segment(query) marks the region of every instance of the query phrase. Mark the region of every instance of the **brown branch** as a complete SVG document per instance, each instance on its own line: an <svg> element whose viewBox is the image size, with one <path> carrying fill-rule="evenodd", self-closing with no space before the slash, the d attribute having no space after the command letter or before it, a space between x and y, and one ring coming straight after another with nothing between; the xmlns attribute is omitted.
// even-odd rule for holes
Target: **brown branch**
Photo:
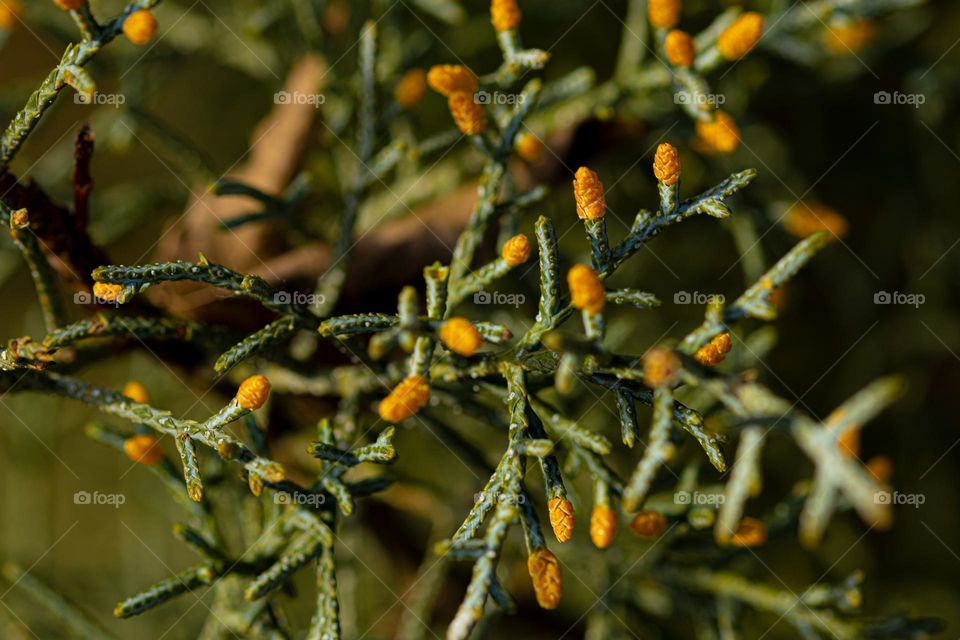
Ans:
<svg viewBox="0 0 960 640"><path fill-rule="evenodd" d="M31 181L22 184L11 172L0 173L0 193L4 201L13 209L25 208L29 211L30 229L38 239L41 247L47 254L51 265L64 280L76 288L92 286L91 271L96 267L110 262L102 250L95 246L84 228L78 228L70 210L57 204L37 185Z"/></svg>

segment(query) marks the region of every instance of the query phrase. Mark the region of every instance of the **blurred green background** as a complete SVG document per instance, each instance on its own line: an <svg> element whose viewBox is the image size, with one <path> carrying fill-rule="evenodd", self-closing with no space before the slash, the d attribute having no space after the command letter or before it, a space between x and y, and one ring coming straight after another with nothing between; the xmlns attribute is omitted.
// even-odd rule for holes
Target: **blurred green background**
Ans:
<svg viewBox="0 0 960 640"><path fill-rule="evenodd" d="M960 45L960 4L943 0L877 19L877 39L860 51L806 68L764 49L710 79L742 127L744 144L732 157L704 159L694 151L692 125L663 90L651 117L590 119L576 127L560 155L566 167L589 163L608 183L609 208L628 226L637 209L657 202L649 167L656 141L667 138L681 149L688 195L747 165L760 170L756 184L735 199L735 215L752 220L763 239L749 254L770 263L794 243L777 222L783 209L798 200L823 202L848 218L849 234L817 258L786 291L786 307L776 324L779 340L757 371L765 383L819 418L872 379L897 371L909 378L909 394L865 429L863 459L883 453L893 460L897 490L925 496L922 507L900 506L892 530L868 533L852 513L839 515L818 551L799 553L794 539L777 540L759 553L775 575L757 573L757 578L798 590L822 578L835 580L860 567L867 573L867 611L938 615L949 621L944 637L960 636L960 433L956 407L960 388L960 215ZM109 614L117 600L193 562L192 553L168 533L178 514L152 475L82 435L93 414L69 401L15 393L0 398L0 557L18 562L71 598L123 638L192 638L207 611L191 594L134 620L116 622ZM165 1L157 10L163 36L149 51L118 41L89 67L101 86L129 95L208 157L210 169L223 172L244 154L252 127L264 116L293 56L311 45L309 26L274 17L297 10L295 3ZM196 160L164 145L124 108L78 106L65 92L13 163L14 174L32 177L55 197L69 202L73 139L82 120L91 119L97 139L91 231L117 262L138 260L206 175ZM679 338L699 321L703 309L672 303L677 290L739 294L745 283L740 256L727 222L692 220L656 239L615 281L655 292L665 303L660 310L622 318L610 332L623 351L639 353L665 333ZM339 558L344 597L360 607L351 628L372 638L389 638L404 608L396 604L427 546L428 523L397 513L395 504L366 506L343 536L355 552ZM411 63L427 66L461 57L476 68L491 69L499 58L482 2L465 2L468 18L452 27L403 0L393 3L351 3L344 33L314 42L337 65L332 84L350 86L361 19L386 12L381 29L422 33ZM548 79L585 64L605 79L614 68L625 1L559 2L523 1L525 43L552 51ZM0 50L0 113L7 122L56 60L74 28L49 2L35 2ZM83 372L85 378L118 388L134 377L149 387L154 404L197 419L216 411L228 398L142 350L118 354ZM436 519L451 528L481 485L434 440L404 431L393 473L416 487L448 496L450 512ZM29 278L10 242L3 242L0 328L5 337L42 334L42 321ZM568 599L556 615L534 614L496 620L488 637L556 638L573 624L569 637L583 637L582 615L593 603L589 586L568 579ZM41 637L57 637L56 626L14 588L0 599L0 636L16 633L18 616ZM783 494L795 480L809 476L809 466L787 445L767 450L766 483ZM542 209L559 219L574 213L563 167L547 173L555 192ZM695 31L726 5L755 3L685 2L685 24ZM443 103L429 95L421 106L417 126L428 132L446 124ZM123 493L122 507L75 505L75 491ZM437 608L446 612L460 600L466 567L458 567ZM923 95L921 106L876 104L878 90ZM881 291L923 295L922 305L875 304ZM595 557L563 557L564 562L590 577ZM366 309L388 311L396 298L385 293L382 300L365 300ZM578 233L562 241L572 256L585 249ZM309 615L310 602L291 602L291 617ZM102 16L118 11L120 2L93 2ZM598 428L617 433L612 417L599 415ZM792 637L789 629L778 628L765 637ZM612 557L628 557L635 549L627 544ZM523 568L519 565L509 574L522 584ZM311 406L302 427L320 416ZM579 498L589 505L589 491L580 486Z"/></svg>

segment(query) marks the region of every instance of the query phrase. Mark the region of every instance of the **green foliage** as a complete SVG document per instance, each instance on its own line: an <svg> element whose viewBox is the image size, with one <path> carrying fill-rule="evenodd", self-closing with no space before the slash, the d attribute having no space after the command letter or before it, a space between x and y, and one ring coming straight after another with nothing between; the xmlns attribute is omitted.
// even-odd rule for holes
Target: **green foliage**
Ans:
<svg viewBox="0 0 960 640"><path fill-rule="evenodd" d="M601 586L653 620L688 612L712 631L703 637L732 637L747 609L769 613L791 624L802 637L920 637L937 626L929 620L894 617L878 620L860 614L860 574L836 585L814 585L800 595L753 577L748 567L753 547L798 528L803 546L816 546L836 511L852 509L871 527L889 523L888 485L842 449L842 442L894 400L903 388L898 377L872 382L820 423L747 372L758 323L776 319L775 294L833 239L827 230L807 236L765 270L730 304L710 303L700 324L681 337L616 352L606 334L611 315L653 313L660 300L646 290L607 287L626 263L669 227L702 214L721 221L733 215L738 194L758 176L755 169L741 169L686 200L679 186L658 182L659 209L641 209L626 234L609 233L605 215L582 223L598 293L593 305L582 305L560 243L574 208L532 218L550 190L544 185L519 186L510 169L519 138L566 110L568 114L630 112L669 86L692 123L716 124L718 116L707 100L709 74L724 63L716 42L741 11L729 8L694 38L699 52L691 69L644 58L634 39L662 57L665 29L648 29L642 2L631 1L616 76L599 84L585 67L549 82L540 77L549 53L523 47L516 28L495 34L503 59L479 76L479 90L511 100L479 105L487 124L478 135L442 133L421 140L393 139L394 126L410 126L409 115L383 96L392 85L381 72L379 16L361 26L355 74L337 92L347 115L330 130L353 133L353 175L342 183L329 268L316 282L310 303L256 276L207 261L98 266L90 277L120 308L68 324L58 297L59 283L41 239L31 232L34 213L4 200L0 212L30 270L47 327L43 339L14 338L0 354L0 392L34 392L77 400L132 426L91 425L89 436L122 452L135 433L173 438L180 461L165 458L149 468L182 504L186 520L173 534L199 553L201 561L119 602L116 617L133 617L189 592L209 587L218 593L204 636L341 638L341 610L353 606L338 593L336 551L360 501L391 486L387 473L358 475L391 465L402 452L384 405L406 408L401 423L416 435L432 432L487 475L473 505L435 546L442 557L472 563L472 577L445 633L448 640L464 640L477 632L489 601L507 612L517 608L500 565L523 555L507 543L517 528L530 558L553 557L540 517L546 512L558 543L565 543L575 518L566 509L588 512L572 486L589 486L597 506L616 506L628 521L652 516L666 523L624 574ZM423 265L423 301L412 283L402 290L396 304L377 301L380 311L338 315L362 210L410 155L447 154L464 141L481 161L475 204L446 264ZM94 343L132 337L140 341L186 343L202 351L205 375L239 380L254 372L270 379L275 404L301 393L334 399L306 450L319 464L308 474L290 475L271 453L264 428L269 409L257 420L241 389L233 400L202 421L177 418L171 412L84 380L59 357L70 349L78 370ZM91 97L96 85L84 66L120 33L126 16L159 1L136 0L102 26L85 3L71 14L82 34L7 128L0 142L0 166L5 168L65 87ZM249 335L167 315L147 303L126 316L123 305L136 305L148 289L186 280L252 299L276 317ZM310 233L300 216L312 200L315 177L306 170L280 195L228 177L214 181L212 194L250 198L263 208L219 226L226 234L265 221L289 226L291 241ZM814 474L753 519L749 500L760 493L766 441L774 437L788 441L812 463ZM475 313L471 300L535 269L538 286L537 315L469 321L471 329L451 337L451 319ZM297 573L315 571L316 608L308 629L291 630L277 609ZM766 46L809 58L799 45L817 24L776 2ZM80 637L106 637L76 608L12 566L5 576L29 589ZM570 396L615 397L623 450L606 435L583 424ZM494 231L505 241L532 220L536 256L529 267L482 255ZM878 4L824 0L805 7L823 20L874 15ZM313 352L299 358L288 345L305 335L332 343L352 361L336 368ZM223 506L243 516L250 546L238 551L224 534ZM462 417L498 428L502 436L480 447L462 435ZM705 362L701 351L726 334L734 342L731 363ZM418 9L446 20L463 14L457 2L421 2ZM537 595L559 595L559 585L530 568ZM396 395L410 379L427 384L431 400ZM618 614L607 606L589 616L594 633ZM238 491L225 468L241 473L249 492ZM453 348L477 332L482 348ZM652 406L649 428L636 408ZM583 554L611 553L577 545ZM884 11L910 2L887 2Z"/></svg>

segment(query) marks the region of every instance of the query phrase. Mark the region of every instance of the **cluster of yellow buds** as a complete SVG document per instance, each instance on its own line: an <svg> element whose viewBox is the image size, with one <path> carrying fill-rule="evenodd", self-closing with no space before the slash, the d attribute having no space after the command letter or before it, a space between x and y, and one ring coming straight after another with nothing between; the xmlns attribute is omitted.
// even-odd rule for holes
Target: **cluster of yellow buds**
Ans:
<svg viewBox="0 0 960 640"><path fill-rule="evenodd" d="M740 132L732 117L717 109L712 120L697 120L696 129L698 137L708 150L718 153L730 153L738 147L740 142Z"/></svg>
<svg viewBox="0 0 960 640"><path fill-rule="evenodd" d="M430 389L426 379L422 376L414 375L406 378L397 385L381 402L379 406L379 415L384 421L392 423L400 422L416 414L429 400Z"/></svg>
<svg viewBox="0 0 960 640"><path fill-rule="evenodd" d="M427 83L432 89L448 98L448 108L459 130L466 135L478 135L486 131L486 116L482 107L474 97L479 85L476 76L468 69L461 65L434 65L428 72L426 78Z"/></svg>
<svg viewBox="0 0 960 640"><path fill-rule="evenodd" d="M446 321L439 329L439 334L442 342L452 351L462 356L471 357L482 346L483 340L481 335L474 325L467 319L462 317L453 317Z"/></svg>
<svg viewBox="0 0 960 640"><path fill-rule="evenodd" d="M730 542L733 546L746 547L753 547L761 545L767 540L767 526L761 521L751 517L745 517L743 519L731 538Z"/></svg>
<svg viewBox="0 0 960 640"><path fill-rule="evenodd" d="M570 290L572 305L577 309L593 314L598 314L604 309L606 298L606 292L602 282L593 269L583 264L577 264L570 269L567 276L568 286Z"/></svg>
<svg viewBox="0 0 960 640"><path fill-rule="evenodd" d="M419 103L425 93L426 87L426 73L423 69L415 68L406 72L397 83L394 90L394 97L397 103L402 107L407 110L411 109Z"/></svg>
<svg viewBox="0 0 960 640"><path fill-rule="evenodd" d="M648 18L652 26L656 28L670 28L676 25L680 21L681 8L681 4L680 0L648 0Z"/></svg>
<svg viewBox="0 0 960 640"><path fill-rule="evenodd" d="M606 210L605 192L604 187L597 174L586 167L580 167L576 172L573 186L578 218L594 221L604 217Z"/></svg>
<svg viewBox="0 0 960 640"><path fill-rule="evenodd" d="M507 241L504 245L501 252L501 257L509 266L514 267L524 263L528 260L531 254L531 243L525 234L518 234Z"/></svg>
<svg viewBox="0 0 960 640"><path fill-rule="evenodd" d="M558 560L554 554L545 548L534 549L528 558L527 565L529 574L531 578L538 604L545 609L554 609L558 606L562 596L562 576Z"/></svg>
<svg viewBox="0 0 960 640"><path fill-rule="evenodd" d="M662 347L653 347L643 357L643 372L644 382L653 389L674 384L682 367L680 359L673 350Z"/></svg>
<svg viewBox="0 0 960 640"><path fill-rule="evenodd" d="M97 282L93 286L93 294L95 298L102 301L111 302L117 301L123 290L123 285Z"/></svg>
<svg viewBox="0 0 960 640"><path fill-rule="evenodd" d="M804 238L818 231L826 230L838 238L844 237L848 229L848 223L844 216L827 206L817 203L799 202L790 208L783 219L784 230L798 238Z"/></svg>
<svg viewBox="0 0 960 640"><path fill-rule="evenodd" d="M761 14L754 12L746 12L740 16L728 27L720 35L717 42L718 49L722 56L728 60L736 60L742 58L755 46L762 36L764 24L764 19Z"/></svg>
<svg viewBox="0 0 960 640"><path fill-rule="evenodd" d="M572 537L575 521L573 505L568 499L557 497L551 499L548 503L549 519L556 538L561 543L568 541Z"/></svg>
<svg viewBox="0 0 960 640"><path fill-rule="evenodd" d="M590 536L593 543L598 549L605 549L611 544L616 534L617 526L617 517L613 508L606 504L597 504L594 508L591 514L590 525Z"/></svg>
<svg viewBox="0 0 960 640"><path fill-rule="evenodd" d="M243 408L252 411L259 409L266 401L269 395L271 388L269 381L265 376L259 374L247 378L240 385L236 393L235 399L238 405Z"/></svg>
<svg viewBox="0 0 960 640"><path fill-rule="evenodd" d="M466 135L481 135L486 129L486 115L482 105L477 102L474 93L460 92L453 92L448 99L448 106L455 123L460 131Z"/></svg>
<svg viewBox="0 0 960 640"><path fill-rule="evenodd" d="M538 162L543 156L546 148L542 141L535 135L525 131L516 137L514 145L520 157L528 162Z"/></svg>
<svg viewBox="0 0 960 640"><path fill-rule="evenodd" d="M667 518L662 514L656 511L650 510L644 510L639 512L629 525L630 529L638 536L645 539L655 539L660 537L666 529L667 525Z"/></svg>
<svg viewBox="0 0 960 640"><path fill-rule="evenodd" d="M516 0L491 0L490 12L491 18L491 22L497 32L514 30L519 26L521 19L521 13Z"/></svg>
<svg viewBox="0 0 960 640"><path fill-rule="evenodd" d="M729 333L725 332L716 336L697 351L694 357L701 364L707 367L713 367L722 362L731 348L731 341Z"/></svg>
<svg viewBox="0 0 960 640"><path fill-rule="evenodd" d="M669 186L675 186L680 179L681 167L677 149L669 143L664 143L659 145L656 151L653 166L654 174L659 181Z"/></svg>
<svg viewBox="0 0 960 640"><path fill-rule="evenodd" d="M124 453L133 461L149 466L160 463L163 459L164 455L157 438L146 434L139 434L126 439L123 444Z"/></svg>
<svg viewBox="0 0 960 640"><path fill-rule="evenodd" d="M122 26L122 30L127 39L132 43L136 45L145 45L155 36L158 26L157 20L152 12L148 9L141 9L131 13L124 21Z"/></svg>
<svg viewBox="0 0 960 640"><path fill-rule="evenodd" d="M683 31L674 29L669 32L664 41L664 51L670 64L676 67L690 68L694 63L696 52L696 48L693 38L687 33Z"/></svg>

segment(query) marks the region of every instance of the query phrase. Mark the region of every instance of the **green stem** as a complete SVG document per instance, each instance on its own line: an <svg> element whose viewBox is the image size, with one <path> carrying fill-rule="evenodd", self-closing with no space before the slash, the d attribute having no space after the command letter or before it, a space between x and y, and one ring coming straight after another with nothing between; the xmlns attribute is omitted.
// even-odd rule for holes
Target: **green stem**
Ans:
<svg viewBox="0 0 960 640"><path fill-rule="evenodd" d="M161 0L135 0L126 6L120 15L96 30L92 38L82 42L68 45L58 65L48 74L39 87L28 99L26 104L10 123L0 138L0 171L9 165L27 137L36 126L44 113L54 102L61 89L67 85L66 74L69 68L82 68L108 43L121 33L123 22L133 11L152 8Z"/></svg>

